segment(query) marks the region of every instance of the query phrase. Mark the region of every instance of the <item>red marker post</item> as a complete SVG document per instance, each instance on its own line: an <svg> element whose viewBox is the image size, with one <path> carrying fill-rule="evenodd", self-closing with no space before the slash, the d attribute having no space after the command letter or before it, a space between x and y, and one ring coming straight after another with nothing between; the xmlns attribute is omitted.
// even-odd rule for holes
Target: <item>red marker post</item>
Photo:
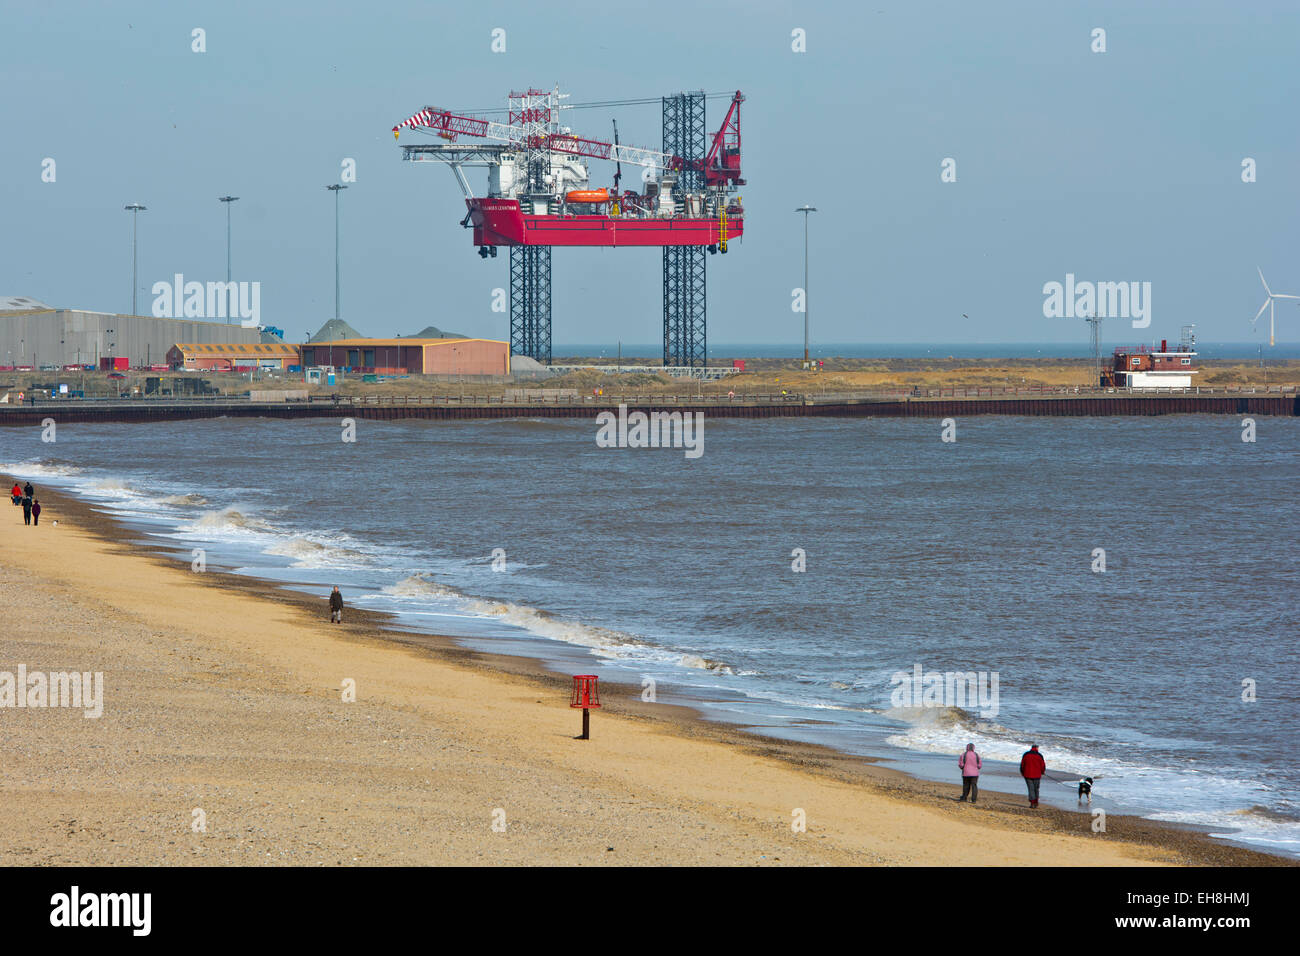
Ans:
<svg viewBox="0 0 1300 956"><path fill-rule="evenodd" d="M576 739L589 740L589 708L600 708L597 680L597 675L574 675L570 708L582 708L583 712L582 734Z"/></svg>

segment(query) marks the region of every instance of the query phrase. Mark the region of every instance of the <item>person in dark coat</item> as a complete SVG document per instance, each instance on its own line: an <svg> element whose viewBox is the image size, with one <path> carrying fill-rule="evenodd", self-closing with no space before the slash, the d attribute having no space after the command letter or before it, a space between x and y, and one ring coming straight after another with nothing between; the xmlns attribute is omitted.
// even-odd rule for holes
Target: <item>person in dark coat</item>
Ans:
<svg viewBox="0 0 1300 956"><path fill-rule="evenodd" d="M33 499L32 506L32 519L33 517L32 525L39 525L39 517L42 509L38 501Z"/></svg>
<svg viewBox="0 0 1300 956"><path fill-rule="evenodd" d="M341 623L344 603L340 592L337 586L334 586L329 598L329 604L331 612L331 623Z"/></svg>
<svg viewBox="0 0 1300 956"><path fill-rule="evenodd" d="M26 498L34 498L34 489L29 480L23 488L23 493Z"/></svg>
<svg viewBox="0 0 1300 956"><path fill-rule="evenodd" d="M32 497L24 497L22 500L22 504L24 515L24 520L26 525L31 525L31 521L33 501Z"/></svg>
<svg viewBox="0 0 1300 956"><path fill-rule="evenodd" d="M1032 744L1030 750L1023 754L1020 766L1020 771L1026 782L1030 808L1037 808L1039 800L1039 790L1041 779L1045 772L1045 760L1039 752L1037 744Z"/></svg>

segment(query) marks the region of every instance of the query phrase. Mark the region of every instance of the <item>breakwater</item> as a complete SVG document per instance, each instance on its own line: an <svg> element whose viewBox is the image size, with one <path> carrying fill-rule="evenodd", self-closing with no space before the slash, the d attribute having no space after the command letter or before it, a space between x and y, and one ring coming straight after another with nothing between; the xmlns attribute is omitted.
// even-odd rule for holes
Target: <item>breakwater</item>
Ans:
<svg viewBox="0 0 1300 956"><path fill-rule="evenodd" d="M957 417L979 415L1038 416L1145 416L1179 414L1271 415L1300 416L1300 397L1293 395L1111 395L1059 397L854 399L789 396L774 401L684 400L660 396L623 399L629 410L701 412L710 417L741 418L842 417ZM525 418L593 418L601 411L616 411L621 401L604 398L567 402L509 403L451 399L411 403L356 400L264 403L241 400L205 400L186 402L140 400L100 403L72 401L50 402L24 406L0 406L0 425L39 426L49 418L58 423L140 423L212 418L320 418L351 417L373 420L459 420Z"/></svg>

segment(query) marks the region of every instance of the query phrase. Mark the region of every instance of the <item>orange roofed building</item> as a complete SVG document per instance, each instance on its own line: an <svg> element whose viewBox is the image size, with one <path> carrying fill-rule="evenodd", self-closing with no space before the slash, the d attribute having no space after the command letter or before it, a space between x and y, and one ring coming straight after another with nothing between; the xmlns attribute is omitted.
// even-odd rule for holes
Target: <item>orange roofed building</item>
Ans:
<svg viewBox="0 0 1300 956"><path fill-rule="evenodd" d="M404 374L505 376L510 374L510 351L509 342L477 338L441 339L396 338L391 339L357 338L305 344L299 347L302 367L327 366L350 369L356 372L387 374Z"/></svg>
<svg viewBox="0 0 1300 956"><path fill-rule="evenodd" d="M299 352L297 347L283 344L258 343L240 344L178 343L167 352L167 364L173 369L216 371L227 371L239 368L274 368L283 369L299 363Z"/></svg>

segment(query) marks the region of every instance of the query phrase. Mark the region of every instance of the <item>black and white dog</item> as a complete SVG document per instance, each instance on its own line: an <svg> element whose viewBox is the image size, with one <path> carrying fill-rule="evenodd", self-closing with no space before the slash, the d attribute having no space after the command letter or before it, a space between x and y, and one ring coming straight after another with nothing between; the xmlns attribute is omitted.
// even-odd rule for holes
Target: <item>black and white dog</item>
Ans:
<svg viewBox="0 0 1300 956"><path fill-rule="evenodd" d="M1078 802L1081 804L1086 801L1090 806L1091 803L1091 795L1093 778L1089 777L1085 777L1078 783Z"/></svg>

